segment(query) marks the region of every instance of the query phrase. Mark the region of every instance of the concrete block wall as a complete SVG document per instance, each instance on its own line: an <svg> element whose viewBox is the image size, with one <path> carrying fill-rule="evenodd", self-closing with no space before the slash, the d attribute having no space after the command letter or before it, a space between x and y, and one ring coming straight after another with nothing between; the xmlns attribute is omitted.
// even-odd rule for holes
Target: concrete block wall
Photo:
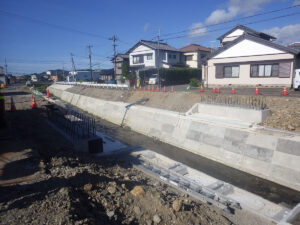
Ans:
<svg viewBox="0 0 300 225"><path fill-rule="evenodd" d="M129 126L134 131L153 137L170 144L187 150L243 171L300 191L300 136L296 133L287 133L274 130L270 131L266 131L259 129L255 130L247 128L233 128L220 123L213 123L201 120L194 117L176 112L135 105L128 108L129 104L122 102L113 102L71 93L59 85L53 85L49 88L51 93L65 101L90 113L116 124Z"/></svg>

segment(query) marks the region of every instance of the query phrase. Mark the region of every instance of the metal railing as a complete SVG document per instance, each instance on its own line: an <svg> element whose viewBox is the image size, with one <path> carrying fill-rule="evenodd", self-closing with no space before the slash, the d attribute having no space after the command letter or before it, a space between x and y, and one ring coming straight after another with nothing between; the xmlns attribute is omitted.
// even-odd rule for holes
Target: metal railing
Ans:
<svg viewBox="0 0 300 225"><path fill-rule="evenodd" d="M59 110L53 107L48 106L47 109L47 113L49 120L56 124L58 126L62 129L74 139L82 139L89 138L95 136L96 132L95 119L87 116L74 110Z"/></svg>
<svg viewBox="0 0 300 225"><path fill-rule="evenodd" d="M99 88L116 89L129 89L129 86L126 84L99 84L91 82L55 82L55 84L68 85L74 86L78 86L94 88Z"/></svg>

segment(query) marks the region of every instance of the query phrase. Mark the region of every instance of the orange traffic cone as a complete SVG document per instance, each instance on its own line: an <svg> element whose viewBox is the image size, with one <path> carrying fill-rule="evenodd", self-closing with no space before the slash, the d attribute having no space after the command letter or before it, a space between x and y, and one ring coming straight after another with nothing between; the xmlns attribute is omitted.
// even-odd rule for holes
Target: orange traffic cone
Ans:
<svg viewBox="0 0 300 225"><path fill-rule="evenodd" d="M203 84L202 86L201 84L200 91L200 92L204 92Z"/></svg>
<svg viewBox="0 0 300 225"><path fill-rule="evenodd" d="M232 89L231 93L234 94L235 94L235 90L233 86Z"/></svg>
<svg viewBox="0 0 300 225"><path fill-rule="evenodd" d="M220 93L220 88L217 88L216 92L219 93Z"/></svg>
<svg viewBox="0 0 300 225"><path fill-rule="evenodd" d="M140 85L139 87L139 91L142 91L142 87Z"/></svg>
<svg viewBox="0 0 300 225"><path fill-rule="evenodd" d="M152 91L151 90L149 85L148 88L148 92Z"/></svg>
<svg viewBox="0 0 300 225"><path fill-rule="evenodd" d="M16 110L15 104L12 97L11 98L11 109L12 113L13 111L17 111Z"/></svg>
<svg viewBox="0 0 300 225"><path fill-rule="evenodd" d="M144 91L147 91L146 85L144 88Z"/></svg>
<svg viewBox="0 0 300 225"><path fill-rule="evenodd" d="M50 98L50 93L48 88L47 91L47 98Z"/></svg>
<svg viewBox="0 0 300 225"><path fill-rule="evenodd" d="M255 95L259 95L258 85L257 87L256 85L255 94Z"/></svg>
<svg viewBox="0 0 300 225"><path fill-rule="evenodd" d="M171 90L172 94L174 91L174 87L172 85Z"/></svg>
<svg viewBox="0 0 300 225"><path fill-rule="evenodd" d="M285 86L282 93L282 95L286 96L284 95L287 95L287 90Z"/></svg>
<svg viewBox="0 0 300 225"><path fill-rule="evenodd" d="M160 92L160 89L158 85L156 91L159 92Z"/></svg>
<svg viewBox="0 0 300 225"><path fill-rule="evenodd" d="M216 93L216 89L214 87L213 89L213 93Z"/></svg>
<svg viewBox="0 0 300 225"><path fill-rule="evenodd" d="M33 95L32 98L31 105L32 109L37 108L37 105L35 101L35 97Z"/></svg>
<svg viewBox="0 0 300 225"><path fill-rule="evenodd" d="M164 86L163 91L164 92L166 92L166 86Z"/></svg>
<svg viewBox="0 0 300 225"><path fill-rule="evenodd" d="M152 84L152 90L150 91L154 92L154 86Z"/></svg>
<svg viewBox="0 0 300 225"><path fill-rule="evenodd" d="M133 90L134 88L134 92L136 90L136 86L134 84Z"/></svg>

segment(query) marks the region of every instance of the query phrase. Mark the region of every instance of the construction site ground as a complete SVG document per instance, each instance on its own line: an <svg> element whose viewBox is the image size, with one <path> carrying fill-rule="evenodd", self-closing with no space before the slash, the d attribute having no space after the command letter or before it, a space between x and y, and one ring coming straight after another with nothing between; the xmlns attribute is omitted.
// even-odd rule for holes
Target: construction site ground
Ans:
<svg viewBox="0 0 300 225"><path fill-rule="evenodd" d="M104 157L98 158L86 153L75 152L73 146L57 132L49 127L46 122L46 112L43 106L48 102L37 98L38 109L30 109L31 95L26 87L19 87L2 90L6 99L6 115L7 127L0 130L0 224L148 224L252 224L270 224L265 220L253 214L237 212L233 214L227 213L213 206L198 201L172 188L149 177L132 167L126 156L116 157ZM139 99L134 93L126 92L114 92L114 100L123 99L133 102ZM11 95L16 105L17 111L9 112ZM108 98L113 93L108 91L97 92ZM148 101L149 106L159 107L159 104ZM174 102L169 109L174 109L180 106ZM184 106L177 111L184 110Z"/></svg>

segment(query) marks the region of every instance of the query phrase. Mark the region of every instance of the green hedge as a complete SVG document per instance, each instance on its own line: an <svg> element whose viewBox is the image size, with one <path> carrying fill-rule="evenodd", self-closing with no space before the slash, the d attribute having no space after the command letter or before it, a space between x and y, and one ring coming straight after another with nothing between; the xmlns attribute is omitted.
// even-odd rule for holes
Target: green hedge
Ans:
<svg viewBox="0 0 300 225"><path fill-rule="evenodd" d="M161 68L160 71L161 80L163 85L172 85L183 84L187 84L189 83L191 78L195 78L199 80L201 83L201 69L195 68L172 68L168 69L164 68ZM148 80L151 75L156 74L157 74L157 69L151 69L153 70L141 71L139 73L142 80Z"/></svg>

